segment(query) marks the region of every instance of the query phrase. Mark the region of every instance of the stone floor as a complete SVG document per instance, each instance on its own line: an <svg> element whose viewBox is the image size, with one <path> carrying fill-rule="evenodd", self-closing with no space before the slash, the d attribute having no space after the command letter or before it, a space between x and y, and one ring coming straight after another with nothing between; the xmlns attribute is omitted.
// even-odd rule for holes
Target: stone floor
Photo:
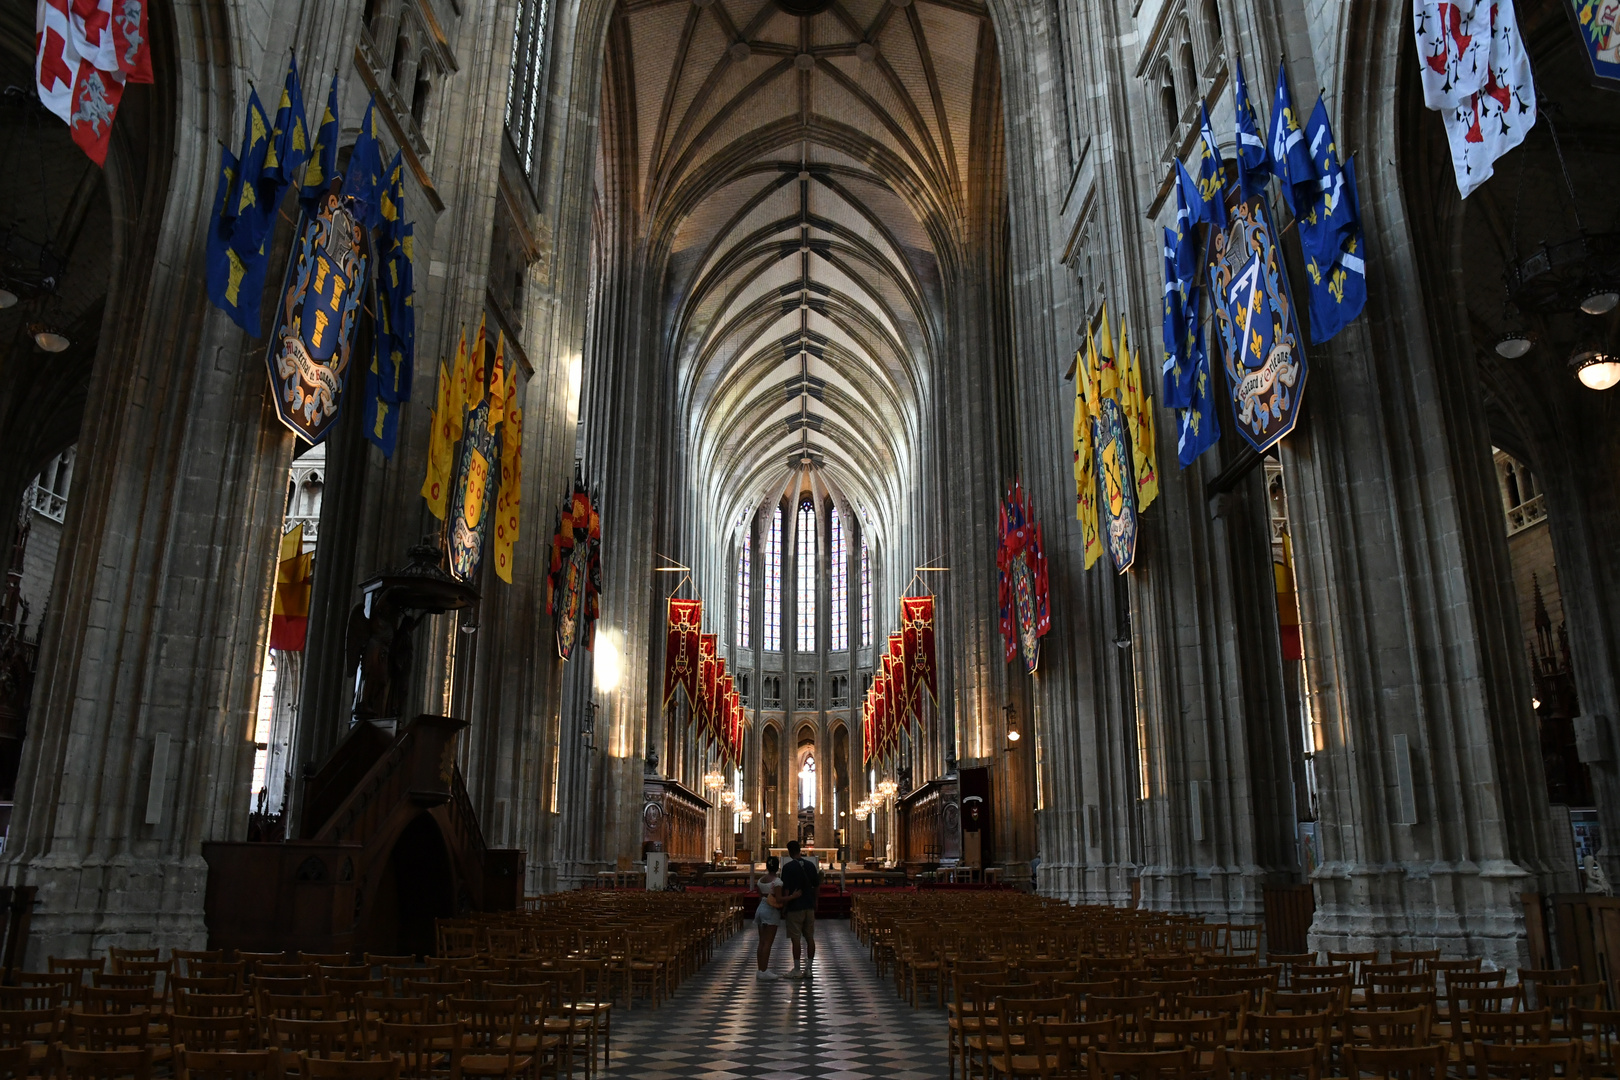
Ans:
<svg viewBox="0 0 1620 1080"><path fill-rule="evenodd" d="M818 947L815 977L805 981L757 981L755 974L756 930L751 924L719 949L711 963L658 1009L615 1010L610 1076L658 1080L930 1080L946 1076L946 1028L943 1011L929 1003L915 1011L894 995L891 981L881 980L844 920L828 920L817 925ZM783 973L792 965L788 943L779 933L772 959L772 969Z"/></svg>

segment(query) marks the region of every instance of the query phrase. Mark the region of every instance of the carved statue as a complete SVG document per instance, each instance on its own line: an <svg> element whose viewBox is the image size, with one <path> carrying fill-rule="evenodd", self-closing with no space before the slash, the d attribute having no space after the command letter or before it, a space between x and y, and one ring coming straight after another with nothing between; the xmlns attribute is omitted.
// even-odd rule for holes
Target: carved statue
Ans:
<svg viewBox="0 0 1620 1080"><path fill-rule="evenodd" d="M1613 896L1613 889L1608 880L1605 872L1592 854L1587 854L1584 860L1585 892L1606 896Z"/></svg>
<svg viewBox="0 0 1620 1080"><path fill-rule="evenodd" d="M392 590L382 590L373 597L356 605L351 611L346 636L347 669L353 673L358 668L353 711L356 720L398 717L402 714L414 652L411 635L423 616L400 611L393 601Z"/></svg>

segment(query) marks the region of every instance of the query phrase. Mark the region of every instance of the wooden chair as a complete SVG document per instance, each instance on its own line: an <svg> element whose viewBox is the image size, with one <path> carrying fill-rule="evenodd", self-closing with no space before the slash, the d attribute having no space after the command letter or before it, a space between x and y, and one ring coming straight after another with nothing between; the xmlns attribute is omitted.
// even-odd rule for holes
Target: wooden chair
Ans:
<svg viewBox="0 0 1620 1080"><path fill-rule="evenodd" d="M237 961L243 964L248 975L256 973L259 964L284 964L287 960L287 954L283 952L259 952L237 951L235 955Z"/></svg>
<svg viewBox="0 0 1620 1080"><path fill-rule="evenodd" d="M1364 985L1362 975L1364 966L1378 963L1378 955L1376 951L1348 951L1344 952L1328 951L1327 956L1328 965L1348 965L1357 987Z"/></svg>
<svg viewBox="0 0 1620 1080"><path fill-rule="evenodd" d="M1523 1003L1521 987L1491 987L1476 989L1457 988L1449 994L1450 1016L1449 1033L1453 1043L1460 1046L1471 1040L1470 1027L1471 1016L1478 1013L1499 1013L1519 1011Z"/></svg>
<svg viewBox="0 0 1620 1080"><path fill-rule="evenodd" d="M1401 1010L1374 1009L1346 1011L1341 1018L1345 1046L1416 1047L1429 1044L1432 1013L1426 1006L1413 1009Z"/></svg>
<svg viewBox="0 0 1620 1080"><path fill-rule="evenodd" d="M0 1010L0 1047L24 1050L31 1065L40 1066L49 1060L52 1047L61 1041L64 1021L64 1010L56 1007L42 1009Z"/></svg>
<svg viewBox="0 0 1620 1080"><path fill-rule="evenodd" d="M1262 1000L1260 1012L1270 1015L1324 1013L1338 1013L1342 1005L1342 995L1335 989L1305 992L1285 991L1268 991Z"/></svg>
<svg viewBox="0 0 1620 1080"><path fill-rule="evenodd" d="M282 1080L272 1051L213 1050L193 1049L176 1050L175 1073L177 1080Z"/></svg>
<svg viewBox="0 0 1620 1080"><path fill-rule="evenodd" d="M77 1001L78 990L83 984L82 978L76 973L22 972L16 972L14 977L18 987L26 989L33 988L57 988L61 1005L68 1006Z"/></svg>
<svg viewBox="0 0 1620 1080"><path fill-rule="evenodd" d="M948 1080L954 1080L956 1060L960 1057L964 1062L964 1077L968 1071L966 1066L967 1040L982 1033L985 1018L993 1012L995 995L985 996L980 992L983 987L1007 986L1008 971L1004 966L989 970L964 971L961 964L952 979L953 985L952 997L947 1006ZM988 962L971 962L978 969Z"/></svg>
<svg viewBox="0 0 1620 1080"><path fill-rule="evenodd" d="M77 1049L64 1046L57 1051L57 1076L63 1080L151 1080L154 1053L150 1047L132 1050L110 1050L102 1051Z"/></svg>
<svg viewBox="0 0 1620 1080"><path fill-rule="evenodd" d="M174 974L193 978L197 973L191 969L198 963L215 963L224 962L226 958L225 950L187 950L173 949L171 953L171 961L174 966Z"/></svg>
<svg viewBox="0 0 1620 1080"><path fill-rule="evenodd" d="M400 1060L390 1057L369 1061L300 1057L299 1066L302 1080L399 1080L401 1065Z"/></svg>
<svg viewBox="0 0 1620 1080"><path fill-rule="evenodd" d="M1193 1053L1189 1050L1177 1050L1158 1052L1110 1052L1092 1049L1090 1053L1089 1080L1189 1080L1193 1063Z"/></svg>
<svg viewBox="0 0 1620 1080"><path fill-rule="evenodd" d="M245 1014L218 1016L197 1016L178 1014L170 1018L169 1025L171 1043L177 1055L181 1049L211 1052L246 1052L253 1049L258 1041L258 1027L252 1016Z"/></svg>
<svg viewBox="0 0 1620 1080"><path fill-rule="evenodd" d="M1226 1044L1229 1028L1229 1018L1223 1015L1192 1019L1169 1017L1155 1018L1149 1021L1150 1038L1147 1044L1154 1050L1185 1049L1192 1050L1195 1055L1190 1074L1196 1077L1213 1076L1216 1051Z"/></svg>
<svg viewBox="0 0 1620 1080"><path fill-rule="evenodd" d="M113 1014L124 1014L138 1012L153 1012L155 1004L155 992L148 988L82 987L79 992L81 1010L88 1013Z"/></svg>
<svg viewBox="0 0 1620 1080"><path fill-rule="evenodd" d="M1475 1012L1469 1018L1469 1033L1473 1042L1498 1043L1543 1044L1552 1040L1552 1014L1550 1009L1545 1009L1511 1012ZM1580 1027L1578 1021L1573 1031L1579 1031ZM1575 1038L1579 1038L1579 1034L1571 1034Z"/></svg>
<svg viewBox="0 0 1620 1080"><path fill-rule="evenodd" d="M27 1080L32 1070L30 1050L25 1047L2 1047L0 1051L0 1080Z"/></svg>
<svg viewBox="0 0 1620 1080"><path fill-rule="evenodd" d="M1583 1061L1588 1077L1620 1077L1620 1011L1571 1008L1567 1034L1570 1039L1581 1042L1583 1049Z"/></svg>
<svg viewBox="0 0 1620 1080"><path fill-rule="evenodd" d="M48 960L48 971L55 973L71 973L79 976L81 982L85 981L85 975L104 970L105 966L104 959L62 958L51 956Z"/></svg>
<svg viewBox="0 0 1620 1080"><path fill-rule="evenodd" d="M1550 1009L1553 1017L1553 1026L1555 1033L1561 1034L1569 1029L1569 1011L1575 1008L1590 1010L1607 1008L1607 988L1603 981L1583 984L1543 984L1536 987L1537 1000L1540 1005Z"/></svg>
<svg viewBox="0 0 1620 1080"><path fill-rule="evenodd" d="M521 1005L517 1000L484 1000L456 997L447 1002L449 1009L464 1024L467 1047L461 1058L462 1076L496 1076L506 1080L530 1072L534 1064L534 1058L518 1053L518 1024Z"/></svg>
<svg viewBox="0 0 1620 1080"><path fill-rule="evenodd" d="M173 1004L174 1015L203 1017L251 1014L255 1008L253 995L247 992L211 994L177 990Z"/></svg>
<svg viewBox="0 0 1620 1080"><path fill-rule="evenodd" d="M994 1013L996 1032L994 1040L986 1039L985 1076L990 1077L1003 1076L1013 1080L1023 1077L1039 1077L1042 1067L1056 1066L1056 1058L1043 1062L1041 1055L1032 1053L1031 1025L1041 1021L1066 1022L1071 1020L1072 1003L1068 997L1040 999L1003 998L996 999Z"/></svg>
<svg viewBox="0 0 1620 1080"><path fill-rule="evenodd" d="M1282 1015L1249 1014L1244 1020L1242 1041L1244 1050L1296 1050L1331 1045L1332 1014L1325 1011L1312 1014Z"/></svg>
<svg viewBox="0 0 1620 1080"><path fill-rule="evenodd" d="M1029 1054L1037 1059L1039 1076L1044 1080L1085 1080L1091 1049L1112 1051L1116 1043L1119 1021L1115 1018L1094 1021L1070 1021L1036 1020L1028 1026L1027 1043Z"/></svg>
<svg viewBox="0 0 1620 1080"><path fill-rule="evenodd" d="M1375 1076L1383 1080L1445 1080L1448 1055L1445 1045L1434 1044L1415 1048L1387 1048L1344 1046L1342 1053L1342 1072L1352 1080L1368 1075Z"/></svg>
<svg viewBox="0 0 1620 1080"><path fill-rule="evenodd" d="M1508 1080L1551 1080L1555 1078L1573 1080L1582 1074L1582 1047L1578 1042L1531 1045L1476 1042L1472 1048L1477 1080L1488 1078L1504 1078Z"/></svg>
<svg viewBox="0 0 1620 1080"><path fill-rule="evenodd" d="M224 976L218 977L196 977L174 976L170 981L171 993L176 994L184 992L215 994L228 994L237 992L238 984L234 978Z"/></svg>
<svg viewBox="0 0 1620 1080"><path fill-rule="evenodd" d="M459 1021L440 1023L392 1023L385 1021L379 1024L379 1045L383 1052L401 1061L401 1076L410 1080L459 1080L464 1028Z"/></svg>
<svg viewBox="0 0 1620 1080"><path fill-rule="evenodd" d="M266 1023L267 1045L280 1051L284 1063L290 1067L294 1058L346 1059L359 1059L364 1057L363 1041L353 1023L345 1019L295 1019L279 1016L271 1016Z"/></svg>
<svg viewBox="0 0 1620 1080"><path fill-rule="evenodd" d="M1157 1011L1157 996L1152 994L1129 996L1110 996L1094 995L1087 998L1084 1004L1084 1017L1089 1020L1116 1017L1121 1021L1120 1042L1123 1048L1134 1044L1148 1045L1150 1037L1150 1024Z"/></svg>
<svg viewBox="0 0 1620 1080"><path fill-rule="evenodd" d="M239 991L247 988L247 964L240 960L231 962L198 960L187 964L186 978L230 978L234 984L234 990Z"/></svg>
<svg viewBox="0 0 1620 1080"><path fill-rule="evenodd" d="M160 950L156 948L146 949L129 949L114 947L108 949L107 953L112 972L117 973L123 970L122 963L130 961L153 963L158 962L160 954Z"/></svg>
<svg viewBox="0 0 1620 1080"><path fill-rule="evenodd" d="M1242 1050L1223 1048L1216 1053L1214 1080L1321 1080L1326 1052L1325 1046L1290 1050Z"/></svg>
<svg viewBox="0 0 1620 1080"><path fill-rule="evenodd" d="M1411 970L1422 973L1430 970L1430 965L1441 958L1440 950L1435 950L1391 950L1390 955L1391 962L1409 962L1413 965Z"/></svg>
<svg viewBox="0 0 1620 1080"><path fill-rule="evenodd" d="M68 1013L60 1044L77 1049L104 1051L140 1049L152 1049L151 1014L144 1012L134 1013L92 1014L75 1011Z"/></svg>

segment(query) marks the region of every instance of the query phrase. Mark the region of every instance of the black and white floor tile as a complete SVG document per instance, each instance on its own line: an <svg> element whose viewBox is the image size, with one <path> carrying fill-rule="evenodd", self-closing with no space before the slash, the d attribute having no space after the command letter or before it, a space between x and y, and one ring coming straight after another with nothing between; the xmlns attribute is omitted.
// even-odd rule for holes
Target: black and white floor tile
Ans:
<svg viewBox="0 0 1620 1080"><path fill-rule="evenodd" d="M813 978L802 981L759 981L756 977L757 930L751 924L718 949L713 960L658 1009L614 1010L612 1063L607 1077L643 1080L933 1080L946 1076L946 1015L930 1001L915 1011L895 995L891 980L880 978L846 922L830 920L817 924L818 951ZM791 966L790 946L779 932L773 953L772 969L784 975Z"/></svg>

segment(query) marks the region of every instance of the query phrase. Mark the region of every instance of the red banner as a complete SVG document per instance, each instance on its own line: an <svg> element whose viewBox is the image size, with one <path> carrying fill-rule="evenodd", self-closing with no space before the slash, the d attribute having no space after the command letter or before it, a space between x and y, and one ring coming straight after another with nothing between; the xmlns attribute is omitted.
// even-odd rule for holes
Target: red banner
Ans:
<svg viewBox="0 0 1620 1080"><path fill-rule="evenodd" d="M930 699L938 703L937 661L935 638L935 599L932 595L913 598L902 598L902 634L907 665L907 673L914 689L926 689ZM916 703L920 711L921 699L919 694Z"/></svg>
<svg viewBox="0 0 1620 1080"><path fill-rule="evenodd" d="M894 720L898 726L905 727L909 716L916 712L915 690L906 661L902 635L895 632L889 636L887 656L892 687L892 702L895 707Z"/></svg>
<svg viewBox="0 0 1620 1080"><path fill-rule="evenodd" d="M699 638L698 657L698 680L699 692L693 706L692 721L700 730L709 726L715 709L715 684L717 645L717 634L701 634Z"/></svg>
<svg viewBox="0 0 1620 1080"><path fill-rule="evenodd" d="M699 699L699 641L702 612L702 600L681 600L671 598L667 603L667 630L664 663L664 683L663 702L667 706L673 698L677 687L685 687L689 701L695 708Z"/></svg>

